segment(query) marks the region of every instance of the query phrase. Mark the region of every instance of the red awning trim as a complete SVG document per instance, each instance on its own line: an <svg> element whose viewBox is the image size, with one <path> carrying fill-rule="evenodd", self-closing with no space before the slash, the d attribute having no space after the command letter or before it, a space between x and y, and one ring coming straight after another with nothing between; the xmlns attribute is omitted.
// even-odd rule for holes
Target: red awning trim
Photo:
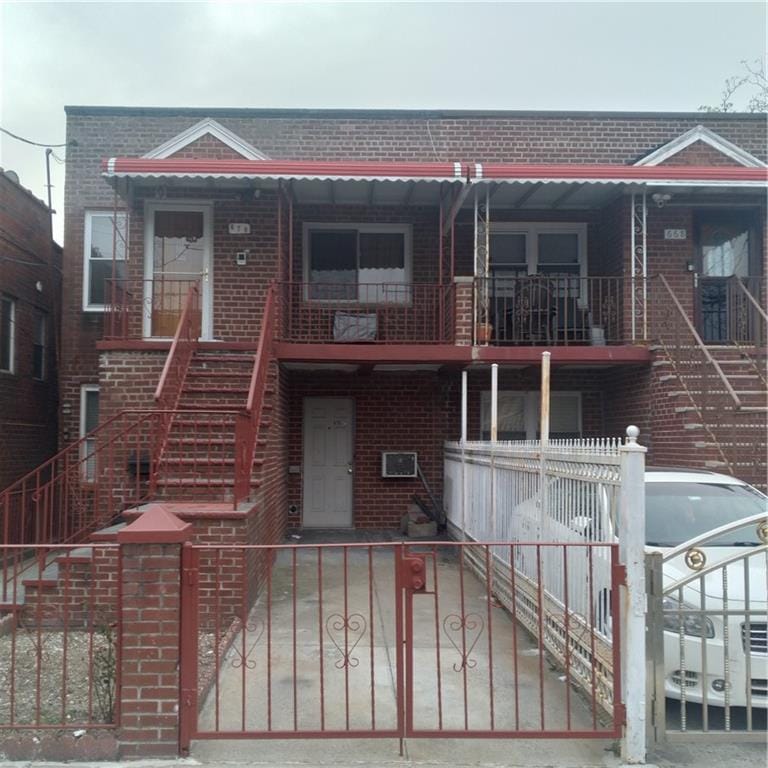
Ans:
<svg viewBox="0 0 768 768"><path fill-rule="evenodd" d="M160 159L118 157L102 160L102 172L106 177L245 178L344 180L414 180L451 181L469 178L468 166L457 162L443 163L343 162L243 160Z"/></svg>
<svg viewBox="0 0 768 768"><path fill-rule="evenodd" d="M712 182L721 183L737 183L752 182L763 185L768 183L768 169L733 166L706 167L702 166L644 166L564 164L503 164L475 163L473 171L474 180L521 182L610 183L678 183L682 184Z"/></svg>
<svg viewBox="0 0 768 768"><path fill-rule="evenodd" d="M693 166L635 166L596 164L521 164L409 162L323 161L274 161L227 159L217 160L172 158L166 159L119 157L102 160L103 175L108 178L171 178L341 180L382 181L430 181L437 182L462 180L478 182L525 183L642 184L704 186L768 186L768 168L732 166L705 167Z"/></svg>

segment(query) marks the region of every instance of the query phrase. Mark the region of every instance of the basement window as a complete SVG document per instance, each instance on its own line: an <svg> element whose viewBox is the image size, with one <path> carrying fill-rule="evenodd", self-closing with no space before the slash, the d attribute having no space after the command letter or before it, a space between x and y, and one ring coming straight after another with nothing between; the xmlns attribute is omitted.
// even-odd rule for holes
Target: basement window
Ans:
<svg viewBox="0 0 768 768"><path fill-rule="evenodd" d="M314 300L381 304L386 303L411 303L411 228L407 225L357 224L334 225L326 224L304 224L304 235L306 298Z"/></svg>
<svg viewBox="0 0 768 768"><path fill-rule="evenodd" d="M540 391L518 391L500 390L498 394L498 440L530 440L539 439L540 413ZM581 392L551 392L550 399L550 439L559 439L580 438L582 434ZM491 391L484 391L481 395L481 440L490 440L491 408Z"/></svg>
<svg viewBox="0 0 768 768"><path fill-rule="evenodd" d="M84 311L103 311L111 294L112 278L124 282L126 275L127 218L125 213L118 213L116 218L112 212L100 211L87 211L85 215L84 256L83 307Z"/></svg>
<svg viewBox="0 0 768 768"><path fill-rule="evenodd" d="M93 482L96 477L96 438L86 436L97 427L99 422L99 386L93 384L81 385L80 418L80 437L84 439L81 445L81 470L84 481Z"/></svg>

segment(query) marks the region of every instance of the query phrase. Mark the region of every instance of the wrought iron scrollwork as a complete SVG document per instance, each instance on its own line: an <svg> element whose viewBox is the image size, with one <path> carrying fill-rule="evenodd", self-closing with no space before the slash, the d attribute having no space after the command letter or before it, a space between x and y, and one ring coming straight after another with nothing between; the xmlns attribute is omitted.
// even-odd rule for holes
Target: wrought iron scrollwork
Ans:
<svg viewBox="0 0 768 768"><path fill-rule="evenodd" d="M237 643L233 644L232 649L235 656L231 663L231 667L237 669L244 667L251 670L256 667L256 661L250 657L264 635L265 627L263 619L248 620L242 628L245 642L240 645L244 648L244 652L239 648ZM255 638L248 640L248 633L255 636Z"/></svg>
<svg viewBox="0 0 768 768"><path fill-rule="evenodd" d="M464 614L466 615L450 614L443 619L443 629L448 639L458 653L460 658L459 662L453 664L454 671L459 672L465 669L474 669L477 665L477 661L471 655L484 631L484 621L481 615L476 613ZM457 633L461 633L461 644L457 643L454 637Z"/></svg>
<svg viewBox="0 0 768 768"><path fill-rule="evenodd" d="M355 613L345 616L339 613L334 613L326 619L326 631L331 641L341 656L335 663L336 668L341 669L346 667L355 669L359 664L359 659L351 655L367 631L367 622L361 614Z"/></svg>

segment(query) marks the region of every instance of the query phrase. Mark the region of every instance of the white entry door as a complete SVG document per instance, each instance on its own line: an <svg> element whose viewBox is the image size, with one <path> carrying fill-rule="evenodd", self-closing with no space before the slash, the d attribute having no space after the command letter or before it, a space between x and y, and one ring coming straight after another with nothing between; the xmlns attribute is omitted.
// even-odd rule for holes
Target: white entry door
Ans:
<svg viewBox="0 0 768 768"><path fill-rule="evenodd" d="M212 313L211 228L212 214L210 205L186 203L153 203L146 203L145 212L144 337L166 338L174 336L191 285L199 286L202 315L201 339L212 339Z"/></svg>
<svg viewBox="0 0 768 768"><path fill-rule="evenodd" d="M306 398L304 402L303 527L314 528L348 528L353 526L352 501L353 459L353 400L337 398Z"/></svg>

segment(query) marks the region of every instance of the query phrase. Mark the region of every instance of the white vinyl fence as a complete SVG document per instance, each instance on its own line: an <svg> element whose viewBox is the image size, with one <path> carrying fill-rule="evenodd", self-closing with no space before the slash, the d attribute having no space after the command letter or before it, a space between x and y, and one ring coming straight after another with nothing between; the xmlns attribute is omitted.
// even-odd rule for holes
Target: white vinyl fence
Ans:
<svg viewBox="0 0 768 768"><path fill-rule="evenodd" d="M444 503L450 535L459 540L500 543L492 548L492 573L487 575L481 557L474 564L483 577L491 578L495 596L540 641L557 664L569 664L580 686L609 714L613 711L614 670L612 641L614 617L610 608L612 592L612 565L617 565L619 547L626 564L626 540L619 544L620 521L637 517L623 531L638 537L633 575L638 590L643 591L642 548L644 501L644 449L636 444L637 431L632 428L628 440L551 440L544 449L538 441L446 443L444 451ZM622 643L623 651L634 656L640 649ZM643 609L633 627L644 629ZM629 615L637 600L623 600ZM640 699L644 708L644 682ZM630 632L632 642L638 639Z"/></svg>

